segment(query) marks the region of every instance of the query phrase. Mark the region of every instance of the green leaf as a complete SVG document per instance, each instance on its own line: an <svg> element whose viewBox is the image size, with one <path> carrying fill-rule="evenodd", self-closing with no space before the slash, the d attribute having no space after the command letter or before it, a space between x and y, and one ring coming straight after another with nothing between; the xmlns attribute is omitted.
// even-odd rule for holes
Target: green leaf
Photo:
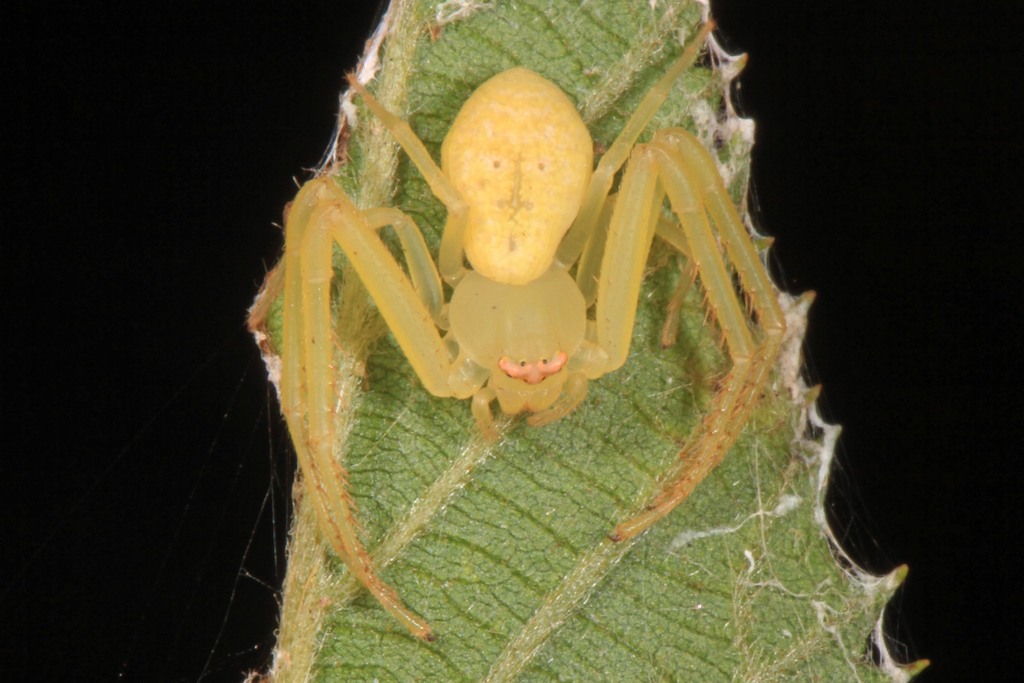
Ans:
<svg viewBox="0 0 1024 683"><path fill-rule="evenodd" d="M658 342L668 299L683 273L679 257L658 245L651 257L627 365L592 384L586 402L568 418L538 429L508 418L502 441L490 446L479 437L467 402L427 395L338 252L337 333L339 457L345 462L367 542L383 574L411 608L429 620L439 639L429 645L414 639L356 584L319 536L312 510L300 500L291 539L278 646L271 676L279 681L409 680L810 681L908 679L889 661L887 674L869 664L866 643L880 621L881 608L905 572L878 579L837 566L821 509L830 449L807 435L836 435L818 422L798 378L800 334L807 302L788 300L791 340L771 389L724 464L666 519L634 542L613 543L606 537L616 524L640 510L674 462L728 365L696 287L683 308L678 344L664 351ZM386 15L381 43L370 43L361 73L381 67L372 86L385 105L404 116L435 156L452 118L477 84L513 64L529 67L560 85L579 106L599 148L611 142L636 103L699 26L703 5L693 2L538 0L487 3L396 1ZM359 123L336 153L341 181L361 206L398 205L419 224L433 248L438 242L445 212L387 132L360 108ZM736 202L745 195L752 128L732 116L723 98L736 65L717 54L721 69L698 67L686 74L651 126L684 125L715 150ZM269 335L274 339L276 318L269 315ZM274 344L263 336L271 362Z"/></svg>

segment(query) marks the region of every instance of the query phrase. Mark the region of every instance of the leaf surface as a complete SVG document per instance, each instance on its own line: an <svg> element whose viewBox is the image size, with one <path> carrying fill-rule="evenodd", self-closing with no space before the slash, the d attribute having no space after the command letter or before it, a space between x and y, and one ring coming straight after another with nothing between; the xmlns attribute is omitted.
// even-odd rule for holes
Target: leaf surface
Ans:
<svg viewBox="0 0 1024 683"><path fill-rule="evenodd" d="M794 377L779 376L724 464L679 508L635 542L614 544L606 537L616 524L642 510L698 422L728 363L706 312L701 291L695 286L683 306L678 343L662 350L659 340L669 298L684 272L682 259L661 243L652 251L627 365L594 383L583 406L556 424L534 429L518 418L505 421L502 441L492 446L479 439L467 402L427 395L339 253L336 322L339 352L338 455L346 464L368 547L408 606L429 620L440 639L431 645L416 641L349 577L319 538L312 515L300 505L292 539L275 676L279 680L349 680L700 681L881 680L888 678L866 662L865 643L894 584L855 582L835 564L818 517L823 479L818 447L804 440L805 408ZM510 66L528 66L561 86L582 111L599 150L610 143L635 105L700 24L702 5L690 2L661 2L528 0L524 2L397 3L391 7L374 88L384 103L407 119L436 159L449 123L477 84ZM387 133L360 107L359 124L352 132L340 181L362 206L397 205L414 219L436 249L445 211ZM722 98L728 81L705 64L686 73L651 127L685 126L715 148L735 202L744 197L752 129L730 116Z"/></svg>

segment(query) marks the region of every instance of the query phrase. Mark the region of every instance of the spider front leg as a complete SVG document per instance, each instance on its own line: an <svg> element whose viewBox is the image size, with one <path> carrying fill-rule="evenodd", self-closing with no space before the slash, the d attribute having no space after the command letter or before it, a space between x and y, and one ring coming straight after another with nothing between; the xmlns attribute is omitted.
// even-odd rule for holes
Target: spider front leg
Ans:
<svg viewBox="0 0 1024 683"><path fill-rule="evenodd" d="M358 210L332 178L322 177L303 185L286 219L286 251L281 390L282 403L310 500L315 505L321 530L345 565L379 602L414 635L425 640L434 639L429 624L406 608L395 591L378 577L370 557L358 537L358 523L346 484L346 472L332 457L335 440L333 409L335 401L332 356L334 347L331 320L332 245L336 242L347 256L418 375L430 393L443 396L453 395L453 362L438 330L442 303L440 281L420 233L410 218L393 209ZM398 232L410 274L408 278L378 236L376 230L390 223ZM474 386L460 388L472 393Z"/></svg>
<svg viewBox="0 0 1024 683"><path fill-rule="evenodd" d="M713 158L692 135L678 128L659 132L651 143L635 148L621 184L611 221L598 286L597 311L598 341L608 352L614 368L625 358L634 321L639 285L651 241L656 230L671 241L685 241L685 251L693 262L709 306L720 327L733 366L723 380L695 434L680 454L680 461L645 512L619 525L610 538L623 541L639 534L673 510L721 463L749 418L766 385L780 347L785 325L772 285L757 252L720 179ZM658 228L660 207L666 194L681 226L679 233ZM754 316L750 318L732 283L734 271ZM731 270L718 247L719 240L724 247ZM717 231L718 240L710 225L709 216ZM755 340L754 325L760 329Z"/></svg>

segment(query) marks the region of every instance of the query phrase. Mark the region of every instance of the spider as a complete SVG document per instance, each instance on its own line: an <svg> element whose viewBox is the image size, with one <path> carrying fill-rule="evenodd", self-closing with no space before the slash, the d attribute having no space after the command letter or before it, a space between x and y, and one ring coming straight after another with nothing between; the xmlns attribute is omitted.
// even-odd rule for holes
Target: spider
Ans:
<svg viewBox="0 0 1024 683"><path fill-rule="evenodd" d="M484 438L498 439L491 404L510 415L526 412L529 425L544 425L568 415L585 399L588 382L618 369L626 362L646 260L656 234L689 259L705 291L709 315L716 319L732 362L701 424L680 453L683 464L642 514L618 526L609 536L617 542L638 535L677 506L723 460L764 389L784 331L783 318L761 259L724 187L712 157L690 133L676 128L657 131L649 143L635 144L681 74L690 67L713 26L709 21L643 99L595 168L592 137L572 102L555 84L524 68L512 68L483 83L462 106L443 142L439 166L409 125L383 107L352 75L348 82L372 113L389 130L448 211L436 266L416 223L397 208L359 209L330 175L316 178L302 186L286 218L281 397L307 490L316 507L321 530L354 576L417 638L434 640L430 624L404 606L397 593L380 579L357 534L358 525L343 470L332 457L334 443L331 316L332 244L344 252L424 387L437 397L472 398L471 411ZM388 225L396 230L405 262L404 270L377 233ZM663 218L662 207L667 196L675 222ZM442 278L453 289L449 302L444 301ZM621 169L618 190L611 188Z"/></svg>

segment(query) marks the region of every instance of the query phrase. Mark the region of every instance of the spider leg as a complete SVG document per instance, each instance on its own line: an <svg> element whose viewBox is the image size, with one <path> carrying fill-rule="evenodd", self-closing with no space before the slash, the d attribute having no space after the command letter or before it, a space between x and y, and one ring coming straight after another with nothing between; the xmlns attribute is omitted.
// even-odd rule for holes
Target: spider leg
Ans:
<svg viewBox="0 0 1024 683"><path fill-rule="evenodd" d="M460 194L446 177L420 139L408 124L385 107L369 93L353 74L349 74L348 83L360 96L374 115L391 133L423 176L434 194L446 207L448 214L438 254L440 273L449 284L454 285L465 275L464 248L468 209Z"/></svg>
<svg viewBox="0 0 1024 683"><path fill-rule="evenodd" d="M649 145L638 145L633 152L616 196L597 282L597 296L593 332L595 344L607 354L602 372L613 371L624 364L629 350L643 275L658 219L659 208L664 195L659 189L654 149Z"/></svg>
<svg viewBox="0 0 1024 683"><path fill-rule="evenodd" d="M431 257L421 232L413 220L400 210L391 208L364 209L363 215L370 227L376 229L389 225L393 226L398 235L412 284L423 305L430 313L436 326L446 329L447 323L443 315L443 307L444 303L440 277Z"/></svg>
<svg viewBox="0 0 1024 683"><path fill-rule="evenodd" d="M786 326L771 283L755 247L725 189L710 154L686 131L674 129L658 133L650 146L641 150L652 157L658 180L677 215L710 306L720 326L734 366L724 379L695 435L680 454L680 461L648 509L617 527L611 536L613 540L624 540L640 534L682 502L725 458L760 399L779 351ZM755 341L746 307L736 294L731 273L719 249L707 217L712 221L761 332L759 341ZM640 174L651 174L641 167ZM617 228L613 219L612 233Z"/></svg>
<svg viewBox="0 0 1024 683"><path fill-rule="evenodd" d="M496 392L489 386L485 386L474 394L472 398L471 409L479 430L483 436L485 440L492 443L497 441L500 436L489 404L496 399Z"/></svg>
<svg viewBox="0 0 1024 683"><path fill-rule="evenodd" d="M629 156L639 136L648 125L668 96L675 83L693 64L707 37L715 27L714 21L707 21L693 39L688 42L679 58L671 65L655 85L649 90L600 160L586 189L579 213L571 228L564 237L556 254L556 261L566 267L576 261L599 220L614 178Z"/></svg>
<svg viewBox="0 0 1024 683"><path fill-rule="evenodd" d="M597 299L598 293L598 283L601 264L603 258L608 228L616 200L617 194L613 193L608 196L577 263L576 281L584 298L587 309L593 306Z"/></svg>
<svg viewBox="0 0 1024 683"><path fill-rule="evenodd" d="M581 373L572 373L566 380L562 394L553 406L543 411L532 414L527 418L527 423L531 426L540 426L552 423L571 413L582 403L586 396L588 387L588 381L585 375Z"/></svg>
<svg viewBox="0 0 1024 683"><path fill-rule="evenodd" d="M448 385L453 363L433 321L441 294L437 272L425 265L426 248L412 223L387 210L366 214L357 209L331 177L312 180L301 189L286 220L286 254L283 357L281 385L282 404L309 496L316 507L321 530L350 571L399 622L420 639L433 640L429 624L406 608L394 590L380 579L359 537L353 501L346 489L347 474L332 456L336 439L332 410L336 399L332 368L333 338L331 320L332 243L337 242L348 257L427 390L440 395L452 395ZM386 223L396 224L412 274L412 283L377 235L377 228Z"/></svg>
<svg viewBox="0 0 1024 683"><path fill-rule="evenodd" d="M668 348L675 344L678 333L681 309L686 297L696 280L697 271L686 242L686 237L679 223L667 220L664 215L660 215L656 230L656 234L675 248L683 256L682 275L666 307L666 318L663 324L660 338L662 348Z"/></svg>

